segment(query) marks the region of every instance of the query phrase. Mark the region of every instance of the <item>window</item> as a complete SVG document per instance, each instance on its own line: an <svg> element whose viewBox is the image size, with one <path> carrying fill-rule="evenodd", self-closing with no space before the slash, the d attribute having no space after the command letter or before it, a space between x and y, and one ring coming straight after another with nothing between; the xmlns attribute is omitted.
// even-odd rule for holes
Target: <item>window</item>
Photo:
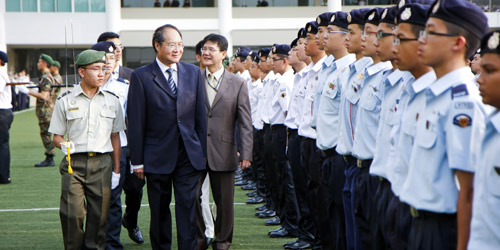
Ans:
<svg viewBox="0 0 500 250"><path fill-rule="evenodd" d="M41 12L54 12L56 11L55 6L55 1L53 0L40 0L40 8Z"/></svg>
<svg viewBox="0 0 500 250"><path fill-rule="evenodd" d="M6 1L6 11L9 12L20 12L21 10L21 0L8 0L10 1Z"/></svg>
<svg viewBox="0 0 500 250"><path fill-rule="evenodd" d="M94 12L105 12L105 0L91 0L91 11Z"/></svg>
<svg viewBox="0 0 500 250"><path fill-rule="evenodd" d="M22 11L25 12L37 12L37 0L22 0Z"/></svg>
<svg viewBox="0 0 500 250"><path fill-rule="evenodd" d="M89 12L89 0L74 0L74 2L75 12Z"/></svg>
<svg viewBox="0 0 500 250"><path fill-rule="evenodd" d="M71 0L57 0L57 12L70 12L72 11L71 6Z"/></svg>

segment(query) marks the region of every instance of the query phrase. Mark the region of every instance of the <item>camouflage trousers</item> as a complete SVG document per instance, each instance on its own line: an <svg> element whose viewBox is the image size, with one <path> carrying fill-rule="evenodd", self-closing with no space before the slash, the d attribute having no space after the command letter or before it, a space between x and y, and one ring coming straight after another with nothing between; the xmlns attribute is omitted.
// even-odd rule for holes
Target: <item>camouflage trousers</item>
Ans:
<svg viewBox="0 0 500 250"><path fill-rule="evenodd" d="M50 119L49 120L45 119L41 119L38 116L39 120L40 134L45 150L45 154L48 155L55 155L56 152L54 144L52 139L52 135L53 134L49 133Z"/></svg>

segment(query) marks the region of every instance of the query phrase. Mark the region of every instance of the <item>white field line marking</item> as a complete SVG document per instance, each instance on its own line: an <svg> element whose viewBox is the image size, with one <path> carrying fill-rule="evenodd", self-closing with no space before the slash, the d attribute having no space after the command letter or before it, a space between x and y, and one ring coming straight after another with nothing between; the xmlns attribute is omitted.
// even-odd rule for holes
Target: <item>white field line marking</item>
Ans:
<svg viewBox="0 0 500 250"><path fill-rule="evenodd" d="M56 211L60 209L58 208L33 208L29 209L0 209L0 212L26 212L43 211ZM245 203L234 203L234 205L248 205ZM141 207L145 207L149 206L149 204L141 204ZM175 204L176 203L171 203L171 206L174 206ZM211 206L214 203L210 203ZM124 208L127 206L121 206Z"/></svg>

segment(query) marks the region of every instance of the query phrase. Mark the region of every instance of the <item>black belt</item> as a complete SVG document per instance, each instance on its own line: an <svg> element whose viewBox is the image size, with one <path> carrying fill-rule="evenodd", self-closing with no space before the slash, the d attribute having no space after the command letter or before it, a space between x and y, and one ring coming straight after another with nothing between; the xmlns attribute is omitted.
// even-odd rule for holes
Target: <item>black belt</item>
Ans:
<svg viewBox="0 0 500 250"><path fill-rule="evenodd" d="M271 125L266 123L264 123L263 129L271 129Z"/></svg>
<svg viewBox="0 0 500 250"><path fill-rule="evenodd" d="M325 157L331 157L339 154L336 151L336 147L333 148L325 150L321 150L322 156Z"/></svg>
<svg viewBox="0 0 500 250"><path fill-rule="evenodd" d="M345 161L348 165L350 165L355 164L357 159L355 158L351 155L345 155L343 156Z"/></svg>
<svg viewBox="0 0 500 250"><path fill-rule="evenodd" d="M413 218L453 218L455 217L456 219L456 213L449 214L447 213L437 213L423 210L419 210L411 206L410 207L410 211Z"/></svg>
<svg viewBox="0 0 500 250"><path fill-rule="evenodd" d="M75 153L71 155L74 156L84 156L91 157L100 156L105 154L109 154L110 153L106 153L92 152L83 152L79 153Z"/></svg>
<svg viewBox="0 0 500 250"><path fill-rule="evenodd" d="M284 124L275 124L270 126L272 127L270 128L275 129L282 128L286 128Z"/></svg>
<svg viewBox="0 0 500 250"><path fill-rule="evenodd" d="M365 168L369 168L372 162L372 159L366 160L362 160L358 159L357 162L357 166L362 169Z"/></svg>
<svg viewBox="0 0 500 250"><path fill-rule="evenodd" d="M298 129L294 129L288 128L288 131L289 135L298 135Z"/></svg>

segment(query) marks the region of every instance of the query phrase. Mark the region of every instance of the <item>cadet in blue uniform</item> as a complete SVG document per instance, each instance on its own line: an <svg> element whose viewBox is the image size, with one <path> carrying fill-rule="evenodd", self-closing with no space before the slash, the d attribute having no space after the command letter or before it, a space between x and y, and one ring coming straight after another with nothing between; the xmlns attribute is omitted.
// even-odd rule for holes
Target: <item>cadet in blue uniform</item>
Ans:
<svg viewBox="0 0 500 250"><path fill-rule="evenodd" d="M345 182L343 192L343 200L345 219L346 231L347 249L362 249L358 231L354 217L354 209L355 193L354 187L359 171L356 160L352 155L352 150L354 135L354 131L357 120L356 118L357 108L359 101L359 83L363 78L363 73L366 67L370 66L373 62L371 58L363 56L363 50L361 46L361 38L364 27L364 16L370 9L356 9L348 13L346 18L349 23L348 28L348 33L346 36L346 46L349 53L355 54L356 61L352 63L347 71L339 78L342 96L341 94L339 117L338 140L336 151L343 156L346 163L345 176Z"/></svg>
<svg viewBox="0 0 500 250"><path fill-rule="evenodd" d="M424 29L427 18L428 5L412 4L401 6L396 16L397 20L397 26L394 32L394 45L392 50L399 70L410 72L414 79L404 83L403 88L403 92L398 102L395 107L395 114L396 124L393 125L389 137L389 150L385 149L388 153L386 164L386 170L387 178L391 185L391 189L393 194L388 206L386 213L386 233L392 249L407 249L409 232L412 219L409 206L399 200L400 192L408 171L408 165L414 140L416 125L421 113L425 107L425 91L435 79L435 74L432 68L421 63L417 55L418 47L418 36L420 31Z"/></svg>
<svg viewBox="0 0 500 250"><path fill-rule="evenodd" d="M500 29L485 35L481 43L481 52L482 56L481 63L482 72L478 80L480 93L483 98L484 103L494 106L495 110L490 114L487 120L485 134L482 143L480 153L476 159L477 163L474 179L474 196L471 226L471 234L469 242L468 249L494 250L500 248L500 208L500 156L498 152L500 145L500 66Z"/></svg>
<svg viewBox="0 0 500 250"><path fill-rule="evenodd" d="M472 184L474 168L472 156L476 150L484 128L484 111L477 88L473 82L473 77L470 68L466 67L466 59L471 57L478 47L481 38L486 32L488 27L486 15L476 6L470 2L458 0L437 0L431 7L425 30L420 37L419 55L423 63L432 67L435 71L437 80L426 91L426 106L417 123L415 139L410 160L408 175L403 186L400 199L412 207L414 221L410 230L409 249L466 249L469 235L472 195Z"/></svg>

